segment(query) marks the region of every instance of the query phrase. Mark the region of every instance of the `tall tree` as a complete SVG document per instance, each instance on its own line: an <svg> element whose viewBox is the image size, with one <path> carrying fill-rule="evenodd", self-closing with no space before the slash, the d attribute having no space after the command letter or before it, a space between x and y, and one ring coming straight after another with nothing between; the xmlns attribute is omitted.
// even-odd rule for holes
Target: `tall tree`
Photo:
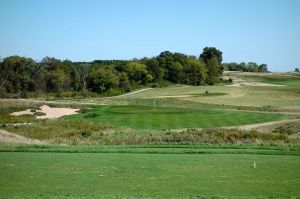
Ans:
<svg viewBox="0 0 300 199"><path fill-rule="evenodd" d="M202 54L200 54L199 59L203 61L206 65L206 66L208 73L207 77L206 82L211 85L216 83L220 81L220 76L222 75L223 69L221 62L222 62L222 52L214 47L205 47L203 50Z"/></svg>
<svg viewBox="0 0 300 199"><path fill-rule="evenodd" d="M195 59L191 58L190 57L187 61L188 64L184 67L184 79L183 83L191 85L201 85L205 84L207 74L207 70L204 62L203 61L199 61Z"/></svg>
<svg viewBox="0 0 300 199"><path fill-rule="evenodd" d="M5 88L7 92L12 93L19 93L19 92L23 95L28 91L34 91L35 89L36 81L38 77L38 73L39 67L37 63L33 60L29 58L22 57L16 56L12 56L4 59L2 64L1 65L1 75L0 73L1 81L1 85Z"/></svg>
<svg viewBox="0 0 300 199"><path fill-rule="evenodd" d="M88 86L91 90L91 91L99 93L103 93L109 90L110 89L115 88L117 87L119 83L119 79L118 77L112 70L104 68L99 68L95 70L90 72L87 78L88 82Z"/></svg>
<svg viewBox="0 0 300 199"><path fill-rule="evenodd" d="M145 84L152 80L153 78L149 73L146 68L146 65L141 63L135 62L136 61L128 63L126 67L126 71L130 80L132 80L138 83Z"/></svg>
<svg viewBox="0 0 300 199"><path fill-rule="evenodd" d="M147 67L147 69L152 77L153 77L153 81L157 82L162 80L164 75L164 71L163 68L160 67L159 62L156 58L149 58L151 59L145 58L143 61Z"/></svg>
<svg viewBox="0 0 300 199"><path fill-rule="evenodd" d="M205 47L203 50L203 51L200 55L199 59L202 59L205 63L209 62L207 61L213 58L213 57L217 58L217 60L220 66L221 64L223 59L222 56L222 52L216 48L214 47Z"/></svg>

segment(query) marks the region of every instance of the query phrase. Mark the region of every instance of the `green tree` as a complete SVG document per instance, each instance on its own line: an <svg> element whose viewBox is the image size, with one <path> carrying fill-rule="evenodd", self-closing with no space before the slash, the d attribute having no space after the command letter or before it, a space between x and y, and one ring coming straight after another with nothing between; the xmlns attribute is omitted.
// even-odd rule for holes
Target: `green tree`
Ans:
<svg viewBox="0 0 300 199"><path fill-rule="evenodd" d="M160 67L158 59L154 58L148 59L147 58L142 61L146 64L147 68L147 69L152 77L153 77L153 81L158 82L162 80L164 75L164 71L163 68Z"/></svg>
<svg viewBox="0 0 300 199"><path fill-rule="evenodd" d="M4 59L2 64L1 65L1 75L0 73L1 81L1 85L5 88L6 92L11 93L19 93L22 95L26 95L26 92L35 90L36 81L38 77L39 71L40 69L38 64L33 60L29 58L22 57L16 56L12 56Z"/></svg>
<svg viewBox="0 0 300 199"><path fill-rule="evenodd" d="M222 56L222 52L216 48L214 47L205 47L203 50L202 54L200 55L199 59L201 59L205 62L203 63L208 63L208 61L212 59L214 57L216 58L220 66L221 64L223 59Z"/></svg>
<svg viewBox="0 0 300 199"><path fill-rule="evenodd" d="M95 70L90 72L87 78L88 86L91 90L91 91L99 93L103 93L109 90L110 89L118 87L119 82L119 78L111 69L103 68L99 68Z"/></svg>
<svg viewBox="0 0 300 199"><path fill-rule="evenodd" d="M169 67L169 71L168 76L169 74L169 79L171 82L178 83L182 83L183 71L183 66L178 62L173 62Z"/></svg>
<svg viewBox="0 0 300 199"><path fill-rule="evenodd" d="M208 72L207 75L206 82L210 85L212 85L219 82L220 80L220 66L217 58L215 57L213 57L207 61L206 66Z"/></svg>
<svg viewBox="0 0 300 199"><path fill-rule="evenodd" d="M67 68L68 68L67 64L57 59L48 57L43 58L43 59L41 63L45 70L45 74L46 90L49 92L62 93L60 92L66 91L69 86L69 82L70 80L67 75Z"/></svg>
<svg viewBox="0 0 300 199"><path fill-rule="evenodd" d="M268 72L267 65L268 64L261 64L260 66L259 64L258 71L259 72Z"/></svg>
<svg viewBox="0 0 300 199"><path fill-rule="evenodd" d="M199 59L203 61L206 65L208 75L207 73L207 75L206 82L211 85L216 83L220 81L220 76L221 76L223 71L222 62L222 52L214 47L205 47L203 50L202 54L200 54Z"/></svg>
<svg viewBox="0 0 300 199"><path fill-rule="evenodd" d="M152 80L153 78L147 70L145 64L140 63L133 61L135 62L129 62L126 67L126 71L130 80L132 80L139 84L145 84Z"/></svg>
<svg viewBox="0 0 300 199"><path fill-rule="evenodd" d="M130 82L128 76L126 72L123 72L119 73L119 88L124 92L128 92L132 89L131 88Z"/></svg>
<svg viewBox="0 0 300 199"><path fill-rule="evenodd" d="M185 84L194 85L201 85L205 84L206 81L207 71L205 64L203 61L199 61L195 59L191 58L190 58L186 61L188 62L185 68L184 69L184 80L183 80Z"/></svg>
<svg viewBox="0 0 300 199"><path fill-rule="evenodd" d="M48 92L52 92L59 93L63 92L64 88L64 84L67 78L66 75L62 69L55 69L57 70L52 70L47 72L46 79L46 87Z"/></svg>

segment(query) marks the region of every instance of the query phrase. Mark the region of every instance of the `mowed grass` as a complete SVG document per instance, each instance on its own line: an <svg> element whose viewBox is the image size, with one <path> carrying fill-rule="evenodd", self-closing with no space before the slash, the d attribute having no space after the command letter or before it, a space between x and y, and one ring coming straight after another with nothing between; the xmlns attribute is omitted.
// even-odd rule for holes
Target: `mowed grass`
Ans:
<svg viewBox="0 0 300 199"><path fill-rule="evenodd" d="M274 109L279 111L300 112L300 75L293 73L286 73L282 74L270 73L263 74L263 73L256 74L252 73L232 73L232 78L237 79L242 79L249 83L254 82L259 82L273 84L275 86L242 86L238 87L222 85L206 86L197 86L175 85L164 88L156 88L127 96L119 97L125 99L136 98L134 99L144 98L148 98L152 99L159 98L179 97L177 99L188 101L185 103L196 102L220 105L243 106L259 107L270 106ZM203 95L207 90L211 95ZM283 86L276 86L277 83ZM215 95L221 93L223 95Z"/></svg>
<svg viewBox="0 0 300 199"><path fill-rule="evenodd" d="M118 196L142 198L147 197L160 197L158 198L210 196L257 198L258 197L300 197L300 161L299 156L227 154L154 154L102 153L46 153L14 152L0 152L0 198L17 197L39 198L60 196L62 198L69 196L77 197L110 196L114 198ZM257 168L252 168L255 160Z"/></svg>
<svg viewBox="0 0 300 199"><path fill-rule="evenodd" d="M82 113L75 115L66 117L67 119L78 120L84 119L104 123L109 123L116 126L121 126L130 127L136 129L171 129L194 128L207 128L231 126L236 126L256 123L260 123L274 121L286 118L286 116L275 114L258 113L250 112L203 109L191 109L175 107L165 107L143 106L127 106L97 106L92 109L89 109Z"/></svg>

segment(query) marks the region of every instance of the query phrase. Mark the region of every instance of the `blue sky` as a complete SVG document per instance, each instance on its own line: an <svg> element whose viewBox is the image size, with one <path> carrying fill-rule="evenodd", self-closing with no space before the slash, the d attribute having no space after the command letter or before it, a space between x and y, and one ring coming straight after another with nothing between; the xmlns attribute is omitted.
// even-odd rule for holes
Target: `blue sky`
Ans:
<svg viewBox="0 0 300 199"><path fill-rule="evenodd" d="M13 55L27 56L39 60L46 56L51 56L61 59L69 59L75 61L89 61L97 59L128 59L157 56L160 52L167 50L198 56L205 46L214 46L222 51L224 62L254 61L260 64L267 63L271 71L288 71L300 66L300 0L294 0L0 0L0 54L2 58Z"/></svg>

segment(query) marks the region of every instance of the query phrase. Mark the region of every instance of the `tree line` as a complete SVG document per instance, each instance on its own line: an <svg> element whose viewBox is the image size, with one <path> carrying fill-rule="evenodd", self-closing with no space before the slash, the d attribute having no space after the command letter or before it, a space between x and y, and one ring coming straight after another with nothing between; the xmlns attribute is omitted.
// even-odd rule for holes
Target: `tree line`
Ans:
<svg viewBox="0 0 300 199"><path fill-rule="evenodd" d="M268 69L266 64L262 64L258 65L257 63L253 62L247 62L249 63L242 62L240 63L232 62L230 63L223 63L222 65L224 69L224 70L229 71L234 71L251 72L268 72Z"/></svg>
<svg viewBox="0 0 300 199"><path fill-rule="evenodd" d="M80 93L97 93L105 95L116 95L147 85L155 87L170 83L193 85L212 85L221 81L221 76L223 71L222 60L222 52L214 47L205 47L199 57L186 55L181 53L174 53L167 51L160 53L157 57L128 60L97 60L90 62L73 62L69 60L61 60L50 57L45 57L39 62L29 58L17 56L11 56L3 59L0 63L0 94L2 97L11 94L18 96L25 97L30 93L42 94L43 93L55 93L59 95L65 92Z"/></svg>

